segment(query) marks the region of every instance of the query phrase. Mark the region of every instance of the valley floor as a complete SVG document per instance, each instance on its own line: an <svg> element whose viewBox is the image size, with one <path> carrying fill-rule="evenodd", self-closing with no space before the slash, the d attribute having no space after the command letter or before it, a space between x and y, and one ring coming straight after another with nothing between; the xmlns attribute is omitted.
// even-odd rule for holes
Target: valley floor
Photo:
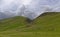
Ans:
<svg viewBox="0 0 60 37"><path fill-rule="evenodd" d="M12 31L14 32L8 31L4 32L0 32L0 37L60 37L60 32L18 32L14 31L16 32Z"/></svg>

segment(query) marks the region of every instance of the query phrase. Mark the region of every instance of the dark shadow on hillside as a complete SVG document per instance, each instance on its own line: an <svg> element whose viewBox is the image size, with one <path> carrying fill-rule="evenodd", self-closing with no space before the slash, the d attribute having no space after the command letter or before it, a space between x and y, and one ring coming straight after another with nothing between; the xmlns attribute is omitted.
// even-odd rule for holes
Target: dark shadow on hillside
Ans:
<svg viewBox="0 0 60 37"><path fill-rule="evenodd" d="M35 21L28 18L26 18L27 25L25 26L27 27L31 27L33 25L33 21Z"/></svg>
<svg viewBox="0 0 60 37"><path fill-rule="evenodd" d="M32 23L33 21L34 20L30 20L28 17L26 20L28 23Z"/></svg>

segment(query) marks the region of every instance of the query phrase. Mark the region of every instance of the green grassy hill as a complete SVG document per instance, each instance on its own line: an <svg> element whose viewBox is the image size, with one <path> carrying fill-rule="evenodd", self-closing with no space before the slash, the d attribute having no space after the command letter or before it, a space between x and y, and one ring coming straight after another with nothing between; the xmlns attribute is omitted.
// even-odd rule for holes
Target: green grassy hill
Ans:
<svg viewBox="0 0 60 37"><path fill-rule="evenodd" d="M15 16L17 17L9 18L5 19L0 21L0 37L60 37L60 13L45 13L35 19L30 23L27 21L30 21L26 19L28 18L23 17Z"/></svg>

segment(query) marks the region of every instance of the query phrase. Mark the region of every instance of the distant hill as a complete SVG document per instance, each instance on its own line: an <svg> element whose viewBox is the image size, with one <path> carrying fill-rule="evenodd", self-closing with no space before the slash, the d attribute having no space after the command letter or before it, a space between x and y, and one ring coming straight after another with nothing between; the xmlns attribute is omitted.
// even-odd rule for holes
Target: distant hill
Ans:
<svg viewBox="0 0 60 37"><path fill-rule="evenodd" d="M10 13L6 13L0 12L0 19L2 19L9 18L14 16L14 14Z"/></svg>
<svg viewBox="0 0 60 37"><path fill-rule="evenodd" d="M5 18L9 17L8 16L1 12L0 13L0 19Z"/></svg>

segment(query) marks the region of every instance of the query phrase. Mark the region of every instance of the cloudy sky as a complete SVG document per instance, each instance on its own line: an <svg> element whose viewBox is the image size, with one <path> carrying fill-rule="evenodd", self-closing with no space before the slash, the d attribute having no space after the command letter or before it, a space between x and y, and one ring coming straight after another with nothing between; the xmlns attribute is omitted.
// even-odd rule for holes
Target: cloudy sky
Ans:
<svg viewBox="0 0 60 37"><path fill-rule="evenodd" d="M36 18L37 17L41 14L47 11L60 12L60 0L0 0L0 12L1 12L7 15L11 15L11 14L24 16L29 18L32 19Z"/></svg>

